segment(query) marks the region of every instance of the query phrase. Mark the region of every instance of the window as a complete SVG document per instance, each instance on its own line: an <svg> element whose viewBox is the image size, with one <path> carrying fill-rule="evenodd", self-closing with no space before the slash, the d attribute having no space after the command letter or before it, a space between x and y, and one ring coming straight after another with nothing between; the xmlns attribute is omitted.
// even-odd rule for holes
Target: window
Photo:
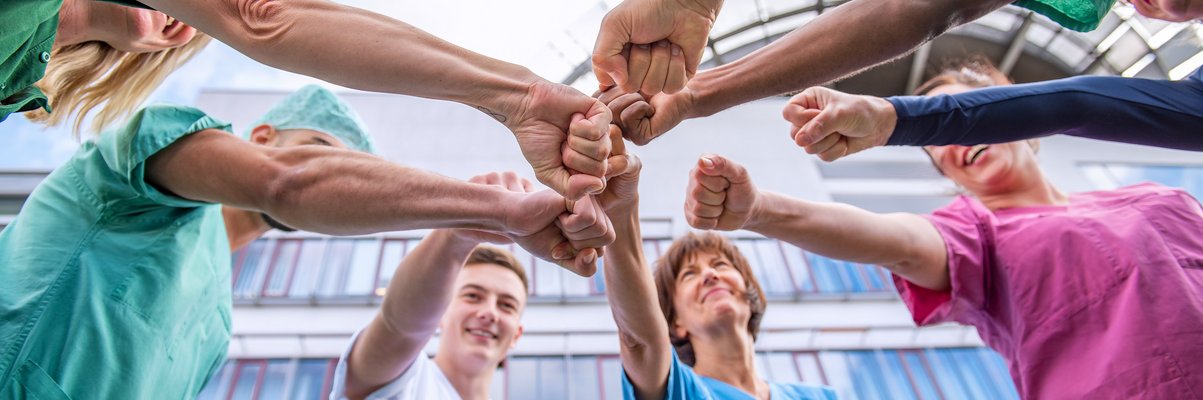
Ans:
<svg viewBox="0 0 1203 400"><path fill-rule="evenodd" d="M1127 164L1112 164L1090 163L1079 167L1096 188L1108 190L1144 182L1154 182L1168 186L1182 188L1196 198L1203 198L1203 165L1193 166L1149 165Z"/></svg>

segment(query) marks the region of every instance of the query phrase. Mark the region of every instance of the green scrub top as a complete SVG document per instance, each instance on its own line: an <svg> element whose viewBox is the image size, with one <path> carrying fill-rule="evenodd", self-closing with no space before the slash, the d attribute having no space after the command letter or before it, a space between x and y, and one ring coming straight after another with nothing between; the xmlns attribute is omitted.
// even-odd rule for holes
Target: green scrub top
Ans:
<svg viewBox="0 0 1203 400"><path fill-rule="evenodd" d="M0 0L0 44L0 85L0 123L13 113L29 111L40 108L50 111L49 103L44 93L32 85L42 78L49 61L58 24L58 14L63 0Z"/></svg>
<svg viewBox="0 0 1203 400"><path fill-rule="evenodd" d="M220 205L191 201L158 190L146 181L145 166L147 159L188 134L211 128L230 131L230 126L193 108L178 106L151 106L136 113L127 125L84 144L69 162L52 172L33 192L14 221L0 233L0 353L0 398L75 399L193 399L224 361L230 337L231 286L231 255Z"/></svg>
<svg viewBox="0 0 1203 400"><path fill-rule="evenodd" d="M63 0L0 0L0 45L0 86L0 122L4 121L10 114L29 111L41 108L51 112L47 96L33 84L43 77L50 57L59 21L58 15ZM135 0L113 0L108 2L134 7L149 8Z"/></svg>

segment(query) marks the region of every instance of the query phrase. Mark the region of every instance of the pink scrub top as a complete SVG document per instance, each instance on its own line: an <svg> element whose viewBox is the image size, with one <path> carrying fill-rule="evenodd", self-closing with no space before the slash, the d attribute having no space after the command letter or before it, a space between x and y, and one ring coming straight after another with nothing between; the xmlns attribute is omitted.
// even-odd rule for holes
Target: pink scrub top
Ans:
<svg viewBox="0 0 1203 400"><path fill-rule="evenodd" d="M930 291L894 275L899 294L919 325L955 322L976 327L983 341L1005 358L1020 396L1026 399L1203 399L1203 211L1198 200L1181 190L1149 183L1113 190L1070 195L1070 205L1006 209L992 212L973 198L963 196L928 217L947 244L951 291Z"/></svg>

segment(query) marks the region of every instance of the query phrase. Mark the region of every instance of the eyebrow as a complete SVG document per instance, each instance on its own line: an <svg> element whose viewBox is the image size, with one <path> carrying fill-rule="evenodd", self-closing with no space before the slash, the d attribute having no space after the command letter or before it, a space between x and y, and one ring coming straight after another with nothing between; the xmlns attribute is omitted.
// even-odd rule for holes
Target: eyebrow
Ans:
<svg viewBox="0 0 1203 400"><path fill-rule="evenodd" d="M465 284L459 291L462 292L466 290L476 290L488 293L491 293L491 291L479 285L473 284ZM498 293L498 296L504 299L508 299L518 302L518 297L505 293Z"/></svg>
<svg viewBox="0 0 1203 400"><path fill-rule="evenodd" d="M332 143L320 137L316 136L312 137L312 139L320 144L318 145L331 146L332 148L333 144Z"/></svg>

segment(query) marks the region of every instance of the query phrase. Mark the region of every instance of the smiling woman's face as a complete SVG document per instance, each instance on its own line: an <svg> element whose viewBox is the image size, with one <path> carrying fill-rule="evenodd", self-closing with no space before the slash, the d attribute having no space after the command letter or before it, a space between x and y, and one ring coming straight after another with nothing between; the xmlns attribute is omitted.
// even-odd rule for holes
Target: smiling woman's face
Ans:
<svg viewBox="0 0 1203 400"><path fill-rule="evenodd" d="M1027 141L1016 141L1002 144L966 146L955 145L939 146L927 146L923 148L930 155L934 163L944 175L976 196L1005 194L1027 186L1034 179L1043 180L1035 154L1035 146ZM954 94L972 90L968 85L950 84L937 87L928 92L929 95Z"/></svg>
<svg viewBox="0 0 1203 400"><path fill-rule="evenodd" d="M751 312L746 291L747 286L740 272L729 258L717 251L698 251L687 256L676 277L676 291L674 295L674 305L677 317L673 328L677 337L688 338L690 333L708 330L732 328L745 331Z"/></svg>

